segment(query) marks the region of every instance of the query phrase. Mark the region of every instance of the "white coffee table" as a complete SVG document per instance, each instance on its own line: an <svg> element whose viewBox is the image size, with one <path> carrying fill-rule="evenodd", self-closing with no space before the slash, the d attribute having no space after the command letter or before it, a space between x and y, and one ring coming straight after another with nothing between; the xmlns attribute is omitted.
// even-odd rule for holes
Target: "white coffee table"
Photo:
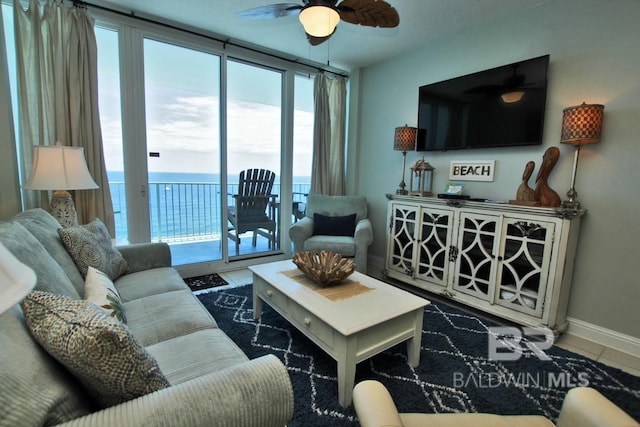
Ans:
<svg viewBox="0 0 640 427"><path fill-rule="evenodd" d="M338 397L340 405L344 407L351 405L356 364L369 358L399 343L407 341L408 362L412 367L419 364L423 313L423 308L431 302L355 271L345 284L329 288L319 287L305 277L290 260L271 263L249 267L253 274L253 296L254 318L260 318L263 300L337 361Z"/></svg>

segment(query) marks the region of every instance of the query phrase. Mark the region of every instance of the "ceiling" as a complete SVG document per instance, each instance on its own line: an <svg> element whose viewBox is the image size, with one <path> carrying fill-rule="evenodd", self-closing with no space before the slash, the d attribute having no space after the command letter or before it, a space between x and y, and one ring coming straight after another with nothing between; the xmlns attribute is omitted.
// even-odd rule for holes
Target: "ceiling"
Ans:
<svg viewBox="0 0 640 427"><path fill-rule="evenodd" d="M303 28L295 15L271 20L249 20L237 17L236 13L248 9L275 3L294 3L303 4L301 0L157 0L150 1L130 0L89 0L88 3L106 7L128 13L133 11L140 16L160 21L207 31L233 43L263 46L273 51L281 52L305 62L314 62L345 70L368 66L388 59L398 54L450 34L481 24L486 24L521 12L551 0L387 0L399 13L400 25L394 29L364 27L341 22L331 40L313 48L307 43Z"/></svg>

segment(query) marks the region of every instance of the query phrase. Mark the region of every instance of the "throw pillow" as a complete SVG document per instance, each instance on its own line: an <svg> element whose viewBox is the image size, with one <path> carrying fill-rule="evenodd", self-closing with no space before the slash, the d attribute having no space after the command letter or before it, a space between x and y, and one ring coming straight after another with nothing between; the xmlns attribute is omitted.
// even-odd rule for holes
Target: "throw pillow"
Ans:
<svg viewBox="0 0 640 427"><path fill-rule="evenodd" d="M87 273L84 290L84 299L88 301L92 302L105 311L109 315L115 318L124 324L128 323L127 322L123 304L119 294L113 283L106 274L90 266Z"/></svg>
<svg viewBox="0 0 640 427"><path fill-rule="evenodd" d="M356 224L356 213L345 216L337 216L333 217L320 214L314 212L314 228L313 235L349 236L353 237L355 232Z"/></svg>
<svg viewBox="0 0 640 427"><path fill-rule="evenodd" d="M97 402L105 407L111 406L168 387L169 383L160 370L158 364L134 338L127 328L88 301L71 299L63 296L33 290L22 302L22 306L28 328L35 339L49 353L75 375L93 396Z"/></svg>
<svg viewBox="0 0 640 427"><path fill-rule="evenodd" d="M89 265L105 273L111 280L115 280L128 271L128 264L121 254L112 244L110 235L105 225L97 218L90 223L85 225L81 225L58 229L58 233L65 247L71 256L79 270L85 280Z"/></svg>

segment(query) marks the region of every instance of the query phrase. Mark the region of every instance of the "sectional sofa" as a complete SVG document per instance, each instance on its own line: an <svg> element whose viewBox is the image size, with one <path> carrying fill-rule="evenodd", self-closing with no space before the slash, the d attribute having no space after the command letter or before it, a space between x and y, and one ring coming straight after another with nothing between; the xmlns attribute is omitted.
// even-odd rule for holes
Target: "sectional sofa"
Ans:
<svg viewBox="0 0 640 427"><path fill-rule="evenodd" d="M122 268L113 281L121 302L121 308L126 315L126 326L121 326L107 314L93 312L89 323L98 320L119 329L127 340L139 344L138 352L152 368L145 373L162 379L152 392L106 405L92 389L95 384L77 375L76 368L81 371L97 360L97 369L110 369L115 354L91 354L97 343L87 344L71 362L51 355L49 345L61 341L68 346L68 336L54 337L55 328L40 325L38 335L33 325L37 316L51 315L51 309L40 303L33 303L39 298L63 306L88 308L84 300L85 279L77 262L59 233L60 225L49 213L41 209L31 209L0 223L0 240L19 260L32 268L37 276L36 292L0 316L0 426L60 425L123 426L162 425L171 426L283 426L291 419L293 412L293 393L286 367L273 355L250 360L230 338L217 327L215 320L192 293L171 264L171 255L167 244L141 244L118 247L116 251L122 257L119 261ZM70 316L65 334L76 334L80 328ZM115 365L114 372L126 378L129 371ZM57 321L69 314L65 311L52 317ZM143 380L143 387L154 383L150 380ZM118 387L125 381L115 378ZM103 351L101 342L96 347Z"/></svg>

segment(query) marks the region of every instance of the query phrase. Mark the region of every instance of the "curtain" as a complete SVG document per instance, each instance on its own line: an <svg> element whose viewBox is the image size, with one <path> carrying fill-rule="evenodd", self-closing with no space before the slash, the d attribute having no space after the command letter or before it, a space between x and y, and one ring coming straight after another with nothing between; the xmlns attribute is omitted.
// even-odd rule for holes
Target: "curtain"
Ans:
<svg viewBox="0 0 640 427"><path fill-rule="evenodd" d="M97 50L93 21L86 9L77 7L66 7L59 0L48 2L41 8L38 0L30 0L29 7L26 11L21 8L19 0L14 0L14 18L17 58L19 126L22 183L31 170L32 145L47 145L59 142L63 145L83 147L89 170L100 189L87 191L77 190L74 197L79 223L87 223L97 217L103 221L113 237L115 233L114 216L104 157L98 107ZM22 191L25 208L47 206L47 200L39 199L37 191Z"/></svg>
<svg viewBox="0 0 640 427"><path fill-rule="evenodd" d="M338 76L331 78L319 73L314 80L314 99L315 107L313 154L313 171L311 181L311 193L330 195L344 195L345 191L344 179L345 173L344 154L345 134L346 94L346 82L344 78Z"/></svg>

